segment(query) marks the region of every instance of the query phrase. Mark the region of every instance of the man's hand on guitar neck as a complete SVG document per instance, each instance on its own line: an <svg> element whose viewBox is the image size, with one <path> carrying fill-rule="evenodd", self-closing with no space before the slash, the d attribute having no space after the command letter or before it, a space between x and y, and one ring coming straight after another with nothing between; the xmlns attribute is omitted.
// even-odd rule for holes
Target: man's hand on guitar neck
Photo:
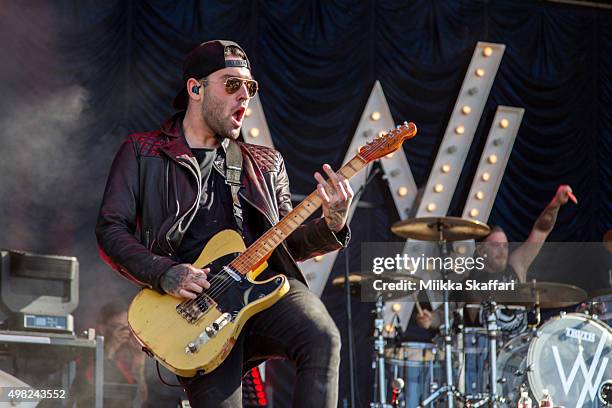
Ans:
<svg viewBox="0 0 612 408"><path fill-rule="evenodd" d="M315 172L314 176L318 183L317 190L322 201L322 209L325 220L329 228L334 232L339 232L344 226L347 220L349 208L354 194L352 189L348 180L343 177L336 174L328 164L324 164L323 169L329 178L329 184L319 172Z"/></svg>
<svg viewBox="0 0 612 408"><path fill-rule="evenodd" d="M205 289L209 288L210 284L207 280L207 275L210 270L209 268L201 269L197 268L190 264L180 264L174 266L169 269L162 275L160 283L163 290L168 294L176 297L183 298L193 299Z"/></svg>

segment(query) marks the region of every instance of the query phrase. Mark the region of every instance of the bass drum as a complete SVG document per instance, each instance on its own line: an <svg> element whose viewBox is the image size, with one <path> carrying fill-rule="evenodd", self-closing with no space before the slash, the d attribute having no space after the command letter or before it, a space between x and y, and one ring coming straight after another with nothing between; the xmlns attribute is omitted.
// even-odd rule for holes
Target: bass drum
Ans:
<svg viewBox="0 0 612 408"><path fill-rule="evenodd" d="M516 407L520 396L520 386L527 383L526 374L528 349L533 337L532 332L525 332L520 335L506 342L499 352L497 359L498 378L502 378L498 385L498 394L506 399L507 407Z"/></svg>
<svg viewBox="0 0 612 408"><path fill-rule="evenodd" d="M538 329L535 335L527 333L513 339L502 348L498 358L498 371L505 382L499 385L499 394L506 398L508 406L516 406L520 384L528 384L533 400L540 400L543 396L543 390L548 390L556 406L564 406L568 408L598 408L597 391L602 382L612 377L612 330L605 323L582 314L563 314L548 321Z"/></svg>

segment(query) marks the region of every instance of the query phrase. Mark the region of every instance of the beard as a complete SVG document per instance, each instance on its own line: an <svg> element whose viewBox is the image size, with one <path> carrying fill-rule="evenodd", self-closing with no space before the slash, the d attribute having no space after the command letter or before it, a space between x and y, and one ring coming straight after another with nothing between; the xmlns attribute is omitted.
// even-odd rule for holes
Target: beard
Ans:
<svg viewBox="0 0 612 408"><path fill-rule="evenodd" d="M217 135L223 138L237 139L240 133L240 128L234 128L231 123L229 117L224 117L223 112L224 106L223 102L210 93L206 92L204 94L201 113L204 121Z"/></svg>

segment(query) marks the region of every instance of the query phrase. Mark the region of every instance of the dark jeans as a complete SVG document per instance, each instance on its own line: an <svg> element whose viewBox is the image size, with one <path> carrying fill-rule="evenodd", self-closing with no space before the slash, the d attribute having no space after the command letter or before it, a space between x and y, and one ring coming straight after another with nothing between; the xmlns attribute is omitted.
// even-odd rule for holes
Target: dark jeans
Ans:
<svg viewBox="0 0 612 408"><path fill-rule="evenodd" d="M297 375L293 398L293 407L310 407L333 408L337 407L338 391L338 374L340 358L340 335L336 326L320 299L301 282L290 278L290 291L274 305L251 318L239 337L232 351L221 365L210 374L180 379L189 397L191 406L195 408L210 407L242 407L241 376L256 363L271 357L287 358L296 365Z"/></svg>

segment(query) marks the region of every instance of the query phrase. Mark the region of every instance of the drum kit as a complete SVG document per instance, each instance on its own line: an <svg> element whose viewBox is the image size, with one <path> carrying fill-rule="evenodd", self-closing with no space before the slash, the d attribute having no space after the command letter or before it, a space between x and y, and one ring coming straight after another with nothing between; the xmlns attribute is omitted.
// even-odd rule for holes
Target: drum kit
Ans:
<svg viewBox="0 0 612 408"><path fill-rule="evenodd" d="M574 286L550 282L531 281L527 283L517 283L513 292L521 302L479 294L478 299L463 291L456 303L450 301L448 290L443 290L443 316L438 335L432 342L404 342L386 337L383 311L390 294L379 293L375 304L373 367L376 371L372 408L401 407L516 407L522 391L527 391L536 402L550 393L556 406L589 408L605 406L602 396L612 384L612 330L609 325L612 311L612 289L601 290L589 297L585 291ZM484 223L455 217L429 217L404 220L393 225L392 231L403 238L436 242L441 257L448 256L447 243L486 237L491 229ZM351 287L365 287L381 277L351 274L349 280ZM579 304L570 314L564 311L540 324L541 309L560 309ZM420 277L399 272L385 278L419 283ZM334 286L344 286L344 276L333 280ZM478 316L474 328L467 325L474 315ZM443 279L447 279L451 271L439 270ZM414 298L418 313L422 313L419 302ZM452 305L460 306L451 312Z"/></svg>

